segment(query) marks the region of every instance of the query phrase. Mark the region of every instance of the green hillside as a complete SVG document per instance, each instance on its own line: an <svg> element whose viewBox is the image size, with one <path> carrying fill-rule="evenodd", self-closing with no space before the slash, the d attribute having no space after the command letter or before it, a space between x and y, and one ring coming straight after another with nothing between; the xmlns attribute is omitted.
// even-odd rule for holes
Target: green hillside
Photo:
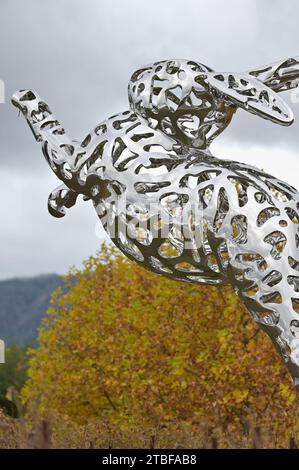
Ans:
<svg viewBox="0 0 299 470"><path fill-rule="evenodd" d="M6 345L13 344L23 345L29 342L33 343L36 341L37 329L43 316L44 316L48 307L51 293L61 284L61 277L55 274L50 274L29 278L18 278L0 281L0 338L6 342Z"/></svg>

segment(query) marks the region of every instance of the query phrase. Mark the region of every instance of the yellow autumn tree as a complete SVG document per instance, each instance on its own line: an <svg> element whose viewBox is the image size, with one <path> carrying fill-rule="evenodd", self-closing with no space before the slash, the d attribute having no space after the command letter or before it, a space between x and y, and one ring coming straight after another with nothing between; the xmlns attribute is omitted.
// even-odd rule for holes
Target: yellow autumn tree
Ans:
<svg viewBox="0 0 299 470"><path fill-rule="evenodd" d="M101 418L113 423L132 425L141 421L150 425L180 420L191 423L202 419L211 426L228 423L232 426L241 426L246 416L255 416L261 426L269 424L286 435L297 427L299 422L298 403L290 378L268 338L258 329L241 303L229 287L222 288L191 285L175 282L146 271L134 263L126 259L115 249L103 246L97 257L90 257L82 270L72 270L65 279L65 288L52 296L52 304L39 332L39 348L32 352L28 381L23 391L24 403L39 403L41 412L55 412L63 414L78 422L84 422L91 418Z"/></svg>

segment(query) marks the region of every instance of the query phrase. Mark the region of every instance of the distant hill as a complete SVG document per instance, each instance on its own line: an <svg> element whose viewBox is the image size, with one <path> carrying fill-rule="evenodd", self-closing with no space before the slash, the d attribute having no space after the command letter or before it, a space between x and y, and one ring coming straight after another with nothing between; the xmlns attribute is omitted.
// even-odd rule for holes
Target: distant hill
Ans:
<svg viewBox="0 0 299 470"><path fill-rule="evenodd" d="M45 315L48 307L51 293L62 284L61 277L55 274L51 274L28 278L18 278L0 281L0 338L4 340L7 345L12 344L22 345L29 342L36 343L37 330L41 320Z"/></svg>

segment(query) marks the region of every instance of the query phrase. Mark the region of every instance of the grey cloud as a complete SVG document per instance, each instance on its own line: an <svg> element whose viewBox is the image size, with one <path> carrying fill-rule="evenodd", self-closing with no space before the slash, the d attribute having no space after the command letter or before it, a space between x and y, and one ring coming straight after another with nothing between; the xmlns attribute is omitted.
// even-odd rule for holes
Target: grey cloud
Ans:
<svg viewBox="0 0 299 470"><path fill-rule="evenodd" d="M1 277L20 276L51 272L65 273L71 265L80 265L82 261L92 254L100 247L100 243L106 239L103 229L96 230L97 219L91 203L80 200L74 209L69 210L63 220L50 217L47 210L48 188L54 188L57 183L54 176L47 174L42 178L38 175L24 171L15 173L13 182L8 178L5 171L3 171L2 190L4 194L9 195L9 204L2 204L0 208L1 230L0 234L1 244L0 260L1 268Z"/></svg>
<svg viewBox="0 0 299 470"><path fill-rule="evenodd" d="M82 139L96 123L117 112L127 108L127 82L132 72L141 65L167 57L190 58L203 62L218 70L242 71L299 53L298 2L293 0L284 3L271 0L247 0L246 5L238 0L190 0L186 3L179 0L153 0L149 2L134 0L105 2L97 0L53 0L49 2L38 0L0 0L0 77L5 81L7 105L0 105L0 172L6 181L0 188L0 200L5 202L5 209L0 208L7 223L0 230L1 261L0 276L66 269L67 265L75 263L94 252L99 242L92 231L96 218L91 209L82 206L72 209L63 221L51 219L45 208L47 195L56 183L42 158L40 150L22 119L18 119L16 111L9 103L11 94L19 88L34 88L49 104L72 138ZM230 141L241 148L254 143L265 147L285 145L294 153L299 148L298 127L282 128L239 110L228 130L219 139L227 147ZM298 104L293 106L299 124ZM39 249L43 256L36 256Z"/></svg>

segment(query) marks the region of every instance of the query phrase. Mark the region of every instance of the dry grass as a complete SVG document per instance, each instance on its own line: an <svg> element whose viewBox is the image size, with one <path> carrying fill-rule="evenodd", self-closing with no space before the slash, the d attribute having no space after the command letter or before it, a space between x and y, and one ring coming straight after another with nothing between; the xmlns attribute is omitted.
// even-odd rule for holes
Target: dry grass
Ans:
<svg viewBox="0 0 299 470"><path fill-rule="evenodd" d="M29 422L22 419L13 419L0 412L0 448L44 448L144 448L148 449L169 448L277 448L296 448L299 441L299 432L284 440L270 429L261 429L248 419L244 421L242 432L231 431L230 426L221 426L212 429L204 423L195 423L173 422L166 425L149 428L142 426L136 426L123 429L116 425L112 426L98 420L90 421L83 425L77 425L62 417L53 417L46 420L37 416Z"/></svg>
<svg viewBox="0 0 299 470"><path fill-rule="evenodd" d="M137 425L131 426L125 424L119 425L110 423L97 418L88 420L85 424L78 424L71 421L68 417L55 414L46 418L41 416L38 410L38 404L31 403L31 412L26 415L20 401L18 392L10 386L9 394L17 409L20 417L16 419L8 416L0 409L0 448L5 449L29 448L38 449L74 449L78 448L88 449L92 448L117 449L133 448L156 449L185 449L250 448L254 449L281 448L297 449L299 445L299 427L295 426L287 435L276 428L270 420L266 420L267 425L260 426L257 415L251 415L244 411L244 416L238 419L238 425L231 415L230 422L223 422L215 427L203 421L188 422L180 420L173 420L167 424L152 426L141 422Z"/></svg>

